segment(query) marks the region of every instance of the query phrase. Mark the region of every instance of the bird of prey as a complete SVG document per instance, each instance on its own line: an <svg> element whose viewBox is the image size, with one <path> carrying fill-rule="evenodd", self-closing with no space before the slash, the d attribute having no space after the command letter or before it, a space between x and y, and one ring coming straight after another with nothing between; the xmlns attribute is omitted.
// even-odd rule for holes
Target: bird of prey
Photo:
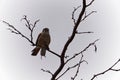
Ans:
<svg viewBox="0 0 120 80"><path fill-rule="evenodd" d="M36 42L36 47L32 50L32 54L30 55L35 56L36 56L40 50L41 50L41 51L40 55L43 56L45 56L47 48L48 49L49 49L49 45L51 40L50 38L49 29L48 28L44 28L40 34L39 34L37 39Z"/></svg>

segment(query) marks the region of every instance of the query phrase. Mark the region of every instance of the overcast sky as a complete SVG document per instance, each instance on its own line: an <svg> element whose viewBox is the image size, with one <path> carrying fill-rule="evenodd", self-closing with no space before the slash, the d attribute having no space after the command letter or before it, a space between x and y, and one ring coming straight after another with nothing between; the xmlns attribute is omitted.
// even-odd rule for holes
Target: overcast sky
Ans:
<svg viewBox="0 0 120 80"><path fill-rule="evenodd" d="M87 34L77 35L74 40L70 45L68 49L67 54L71 56L75 53L79 52L86 46L91 42L92 42L97 39L101 39L96 43L98 49L97 53L94 53L94 47L92 47L85 52L85 56L84 59L90 64L82 64L81 69L80 67L80 72L76 80L78 80L82 78L84 80L90 80L90 79L93 75L93 74L101 72L105 70L115 63L120 57L120 5L120 1L118 0L95 0L94 4L86 10L89 12L92 10L96 10L98 12L90 16L79 26L78 31L92 31L95 33L91 34ZM42 30L44 27L48 27L50 30L51 37L52 39L49 47L57 53L60 54L64 44L67 40L70 35L73 28L73 23L71 18L71 14L73 10L73 7L75 7L79 6L82 0L0 0L0 20L4 20L10 23L26 35L29 36L29 31L25 28L23 20L21 23L20 19L24 16L22 15L27 15L29 19L33 22L38 19L40 19L40 21L37 25L35 29L34 36L34 41L36 40L37 36ZM7 30L8 26L0 22L0 74L0 80L50 80L51 76L49 74L45 73L40 70L42 68L50 70L54 72L59 65L59 59L55 56L48 52L47 51L46 58L41 59L39 55L35 57L31 56L31 51L33 48L28 41L22 38L21 36L13 34L9 31ZM100 76L96 79L94 80L120 80L120 72L108 72L108 73L102 76ZM73 76L73 71L76 69L72 70L62 78L59 80L70 80L70 76ZM75 64L77 60L73 60L69 65ZM120 64L119 63L116 67L116 68L120 68Z"/></svg>

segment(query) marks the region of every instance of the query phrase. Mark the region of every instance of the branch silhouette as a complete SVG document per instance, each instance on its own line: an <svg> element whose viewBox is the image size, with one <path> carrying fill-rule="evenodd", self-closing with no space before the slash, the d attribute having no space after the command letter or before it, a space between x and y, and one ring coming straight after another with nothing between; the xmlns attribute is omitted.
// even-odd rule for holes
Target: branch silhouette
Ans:
<svg viewBox="0 0 120 80"><path fill-rule="evenodd" d="M8 30L9 30L13 33L20 35L27 40L29 41L27 42L29 42L33 45L35 45L32 40L31 40L26 36L17 29L12 25L5 21L2 22L6 24L11 28L8 28Z"/></svg>
<svg viewBox="0 0 120 80"><path fill-rule="evenodd" d="M83 16L86 9L86 0L83 0L83 1L82 5L83 3L82 9L80 13L76 23L75 24L71 35L67 42L66 42L62 51L60 61L60 65L53 75L54 76L50 79L52 80L56 80L57 75L60 73L65 65L65 63L64 59L66 51L69 45L73 40L75 36L77 29Z"/></svg>
<svg viewBox="0 0 120 80"><path fill-rule="evenodd" d="M85 32L78 32L77 30L76 34L84 34L88 33L87 34L91 33L95 33L91 31Z"/></svg>
<svg viewBox="0 0 120 80"><path fill-rule="evenodd" d="M95 49L95 53L97 50L97 48L95 42L96 42L100 39L95 40L95 41L91 43L87 46L81 51L78 53L74 54L71 58L67 59L68 60L64 63L66 64L70 61L76 57L81 54L83 54L83 52L84 52L90 47L93 45L94 45Z"/></svg>
<svg viewBox="0 0 120 80"><path fill-rule="evenodd" d="M72 18L74 25L76 24L75 13L81 6L78 6L76 9L74 6L74 9L72 13Z"/></svg>
<svg viewBox="0 0 120 80"><path fill-rule="evenodd" d="M13 33L17 34L21 36L27 40L27 41L31 43L32 46L35 46L35 43L33 41L33 31L36 26L37 22L39 22L39 20L36 20L33 25L31 24L29 20L28 20L26 15L20 20L25 20L26 24L25 22L25 25L28 29L30 32L30 38L25 35L20 31L12 25L9 23L5 21L2 22L6 24L7 24L9 28L7 29L9 30Z"/></svg>
<svg viewBox="0 0 120 80"><path fill-rule="evenodd" d="M49 70L40 69L44 72L46 72L52 75L53 77L53 73Z"/></svg>
<svg viewBox="0 0 120 80"><path fill-rule="evenodd" d="M110 71L120 71L120 69L114 69L113 67L117 65L120 61L120 58L118 61L114 63L111 67L104 71L94 75L90 80L93 80L97 77L106 73Z"/></svg>
<svg viewBox="0 0 120 80"><path fill-rule="evenodd" d="M33 24L31 23L30 22L30 21L27 17L25 14L21 20L22 22L24 19L25 23L25 26L29 29L30 33L30 40L32 43L32 45L36 45L34 44L33 43L33 31L36 26L36 25L40 20L39 19L34 22Z"/></svg>
<svg viewBox="0 0 120 80"><path fill-rule="evenodd" d="M81 57L78 64L76 73L75 74L72 78L71 76L71 80L75 80L75 78L76 78L78 74L80 69L81 63L86 62L88 65L88 62L84 60L83 59L84 55L82 54L81 53Z"/></svg>
<svg viewBox="0 0 120 80"><path fill-rule="evenodd" d="M61 56L53 51L49 49L47 49L48 51L60 58Z"/></svg>

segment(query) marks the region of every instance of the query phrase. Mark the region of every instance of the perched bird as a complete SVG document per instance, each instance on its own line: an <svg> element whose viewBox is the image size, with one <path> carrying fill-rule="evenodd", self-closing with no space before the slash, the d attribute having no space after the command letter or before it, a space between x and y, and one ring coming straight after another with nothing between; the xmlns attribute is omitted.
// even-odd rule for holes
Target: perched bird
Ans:
<svg viewBox="0 0 120 80"><path fill-rule="evenodd" d="M48 28L44 28L40 34L39 34L37 39L36 42L36 47L32 50L32 54L30 55L35 56L36 56L40 50L41 50L41 51L40 55L43 56L45 56L47 48L48 49L49 49L49 45L51 40L50 38L49 29Z"/></svg>

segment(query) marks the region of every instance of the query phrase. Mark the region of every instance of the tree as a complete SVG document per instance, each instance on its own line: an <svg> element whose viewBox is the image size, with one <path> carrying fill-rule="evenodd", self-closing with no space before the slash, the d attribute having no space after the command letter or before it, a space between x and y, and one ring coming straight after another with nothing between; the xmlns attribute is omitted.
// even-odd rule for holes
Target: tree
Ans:
<svg viewBox="0 0 120 80"><path fill-rule="evenodd" d="M100 39L97 39L94 41L88 44L89 45L84 48L82 49L84 50L80 51L72 56L72 57L67 56L66 53L67 49L70 45L71 43L74 39L76 35L77 34L92 33L94 33L90 31L86 32L81 32L77 31L77 29L80 25L80 23L82 23L87 17L96 12L97 11L92 11L89 13L86 12L86 11L89 7L90 6L93 4L94 0L92 0L88 3L86 3L86 0L82 0L82 6L79 6L75 8L74 9L72 13L72 18L74 25L72 33L69 38L66 42L61 53L61 55L59 55L59 54L55 52L50 49L48 49L48 51L57 56L60 61L59 67L58 67L54 73L49 70L40 69L44 72L48 72L47 73L51 74L52 78L51 76L51 80L58 80L63 76L69 71L74 68L78 69L76 71L76 72L72 78L71 76L71 80L75 80L79 72L79 69L82 63L88 63L87 61L83 59L84 55L84 53L89 47L94 46L94 50L96 53L97 49L96 42ZM24 15L22 19L23 20L26 22L25 25L28 29L29 31L30 29L30 39L29 37L24 35L22 32L15 28L15 26L14 26L9 23L5 21L3 21L4 23L8 25L9 29L12 33L17 34L21 36L23 37L21 38L25 38L32 46L36 46L35 42L33 42L33 37L34 39L33 33L34 29L36 26L36 24L40 21L38 20L37 20L32 24L26 15ZM94 80L97 76L107 73L109 71L120 71L120 69L114 69L114 66L118 64L120 62L120 58L118 61L109 68L104 71L94 75L93 76L90 80ZM77 63L74 63L76 64L65 69L65 71L62 70L64 69L66 64L67 64L72 60L76 58L76 57L80 57L80 58ZM77 19L75 19L75 12L78 11L79 8L81 8L81 10Z"/></svg>

